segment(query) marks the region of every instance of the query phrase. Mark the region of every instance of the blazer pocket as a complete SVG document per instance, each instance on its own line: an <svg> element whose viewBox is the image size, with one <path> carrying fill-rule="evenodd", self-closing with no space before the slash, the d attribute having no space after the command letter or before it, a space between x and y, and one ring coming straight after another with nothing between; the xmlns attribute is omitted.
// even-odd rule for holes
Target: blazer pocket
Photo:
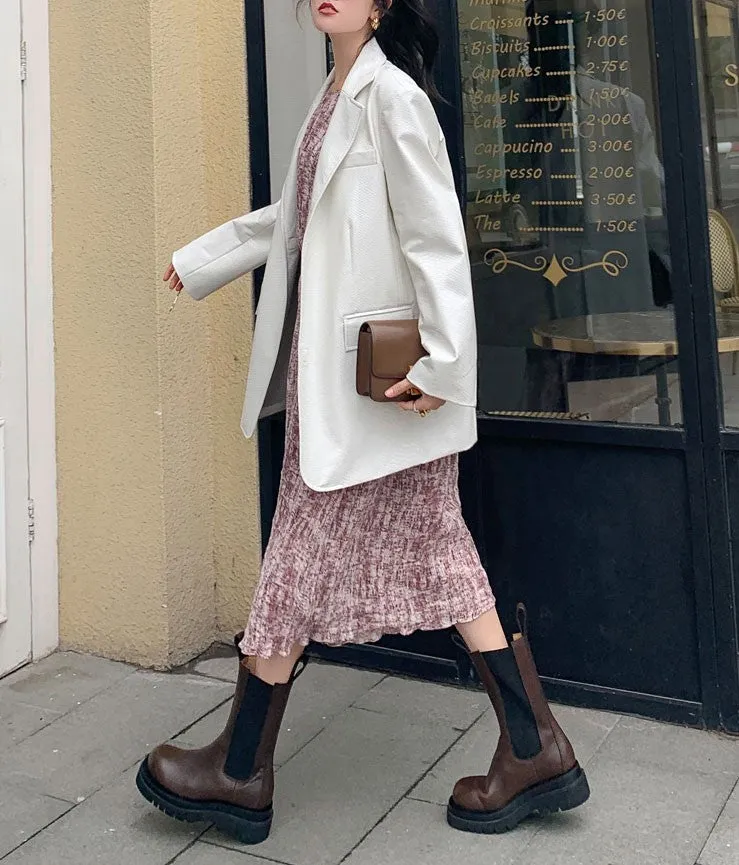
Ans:
<svg viewBox="0 0 739 865"><path fill-rule="evenodd" d="M366 149L364 150L358 150L349 152L339 166L339 169L353 167L364 166L378 163L377 153L375 149Z"/></svg>
<svg viewBox="0 0 739 865"><path fill-rule="evenodd" d="M411 319L417 317L417 311L413 304L390 307L363 312L344 315L343 320L345 347L345 351L357 351L359 333L362 323L375 319Z"/></svg>

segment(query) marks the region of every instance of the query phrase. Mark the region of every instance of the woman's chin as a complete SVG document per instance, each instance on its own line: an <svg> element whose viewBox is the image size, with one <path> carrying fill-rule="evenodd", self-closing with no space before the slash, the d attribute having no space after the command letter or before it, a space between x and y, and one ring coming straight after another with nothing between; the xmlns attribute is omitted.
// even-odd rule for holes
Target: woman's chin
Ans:
<svg viewBox="0 0 739 865"><path fill-rule="evenodd" d="M342 25L332 20L332 16L313 16L313 24L318 31L327 35L330 37L336 35L342 35L347 33L356 32L355 28L350 28L345 25Z"/></svg>

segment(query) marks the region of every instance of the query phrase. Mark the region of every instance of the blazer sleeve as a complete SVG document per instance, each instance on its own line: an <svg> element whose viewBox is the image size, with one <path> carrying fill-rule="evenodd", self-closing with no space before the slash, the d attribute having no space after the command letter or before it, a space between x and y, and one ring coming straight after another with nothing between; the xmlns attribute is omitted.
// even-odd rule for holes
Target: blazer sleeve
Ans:
<svg viewBox="0 0 739 865"><path fill-rule="evenodd" d="M401 246L415 290L419 312L419 327L422 344L429 354L414 365L407 377L410 382L427 394L461 405L475 406L477 395L477 341L469 257L464 226L444 137L430 101L421 89L381 100L379 114L379 143L385 170L389 200Z"/></svg>
<svg viewBox="0 0 739 865"><path fill-rule="evenodd" d="M228 283L266 263L280 204L278 202L230 221L212 230L175 252L172 261L186 291L196 300L201 300Z"/></svg>

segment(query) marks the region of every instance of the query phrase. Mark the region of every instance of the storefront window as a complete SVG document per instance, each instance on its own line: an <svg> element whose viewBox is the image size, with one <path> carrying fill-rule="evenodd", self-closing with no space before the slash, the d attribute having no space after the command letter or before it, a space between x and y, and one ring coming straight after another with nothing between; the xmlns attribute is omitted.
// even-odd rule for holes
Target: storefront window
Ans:
<svg viewBox="0 0 739 865"><path fill-rule="evenodd" d="M480 361L480 412L627 423L675 425L681 422L675 331L650 14L649 0L458 0L466 176L466 222L476 297Z"/></svg>
<svg viewBox="0 0 739 865"><path fill-rule="evenodd" d="M739 228L739 20L739 0L694 0L694 17L701 86L700 95L705 167L709 206L708 217L713 288L719 326L719 353L722 379L725 425L739 427L739 247L737 243ZM732 322L738 338L732 339Z"/></svg>

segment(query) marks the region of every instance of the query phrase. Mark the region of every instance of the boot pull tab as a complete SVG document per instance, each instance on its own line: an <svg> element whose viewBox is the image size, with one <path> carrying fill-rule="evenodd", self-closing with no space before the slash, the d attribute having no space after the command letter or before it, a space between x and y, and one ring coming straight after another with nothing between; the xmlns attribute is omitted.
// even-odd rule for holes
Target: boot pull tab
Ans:
<svg viewBox="0 0 739 865"><path fill-rule="evenodd" d="M523 602L519 602L516 607L516 618L520 632L513 635L513 641L519 640L523 637L528 638L528 615L526 607Z"/></svg>
<svg viewBox="0 0 739 865"><path fill-rule="evenodd" d="M290 684L294 683L305 670L308 664L308 658L301 656L297 661L293 669L289 680Z"/></svg>
<svg viewBox="0 0 739 865"><path fill-rule="evenodd" d="M451 641L460 649L466 654L470 654L470 650L464 640L458 632L454 631L451 634Z"/></svg>

